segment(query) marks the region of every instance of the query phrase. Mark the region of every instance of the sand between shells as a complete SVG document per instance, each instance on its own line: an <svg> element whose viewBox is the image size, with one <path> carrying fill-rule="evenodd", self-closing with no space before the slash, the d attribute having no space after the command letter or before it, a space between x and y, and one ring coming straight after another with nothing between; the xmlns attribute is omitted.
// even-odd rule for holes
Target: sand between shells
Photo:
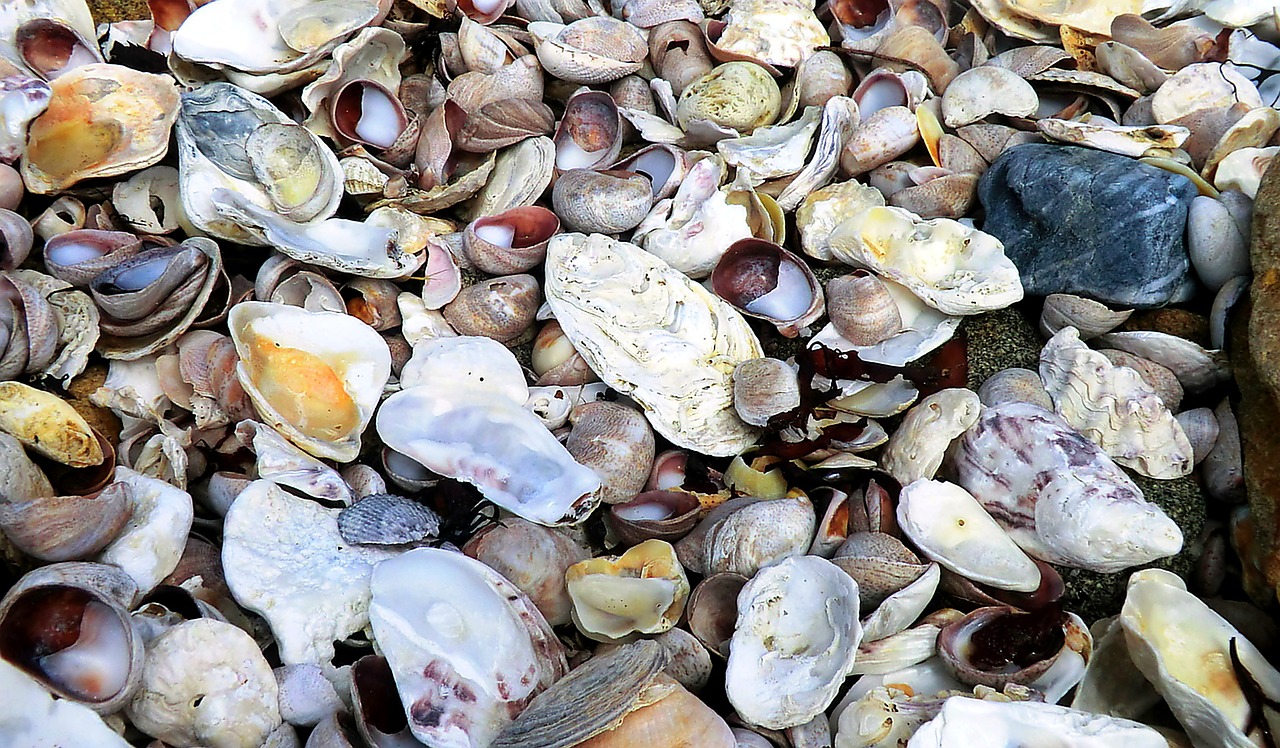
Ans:
<svg viewBox="0 0 1280 748"><path fill-rule="evenodd" d="M151 19L98 23L85 0L26 0L0 7L0 687L0 744L17 746L570 748L951 748L1039 744L1137 748L1274 746L1280 687L1263 511L1249 506L1231 344L1250 282L1254 212L1270 221L1268 167L1280 148L1280 6L1269 0L828 0L622 0L150 0Z"/></svg>

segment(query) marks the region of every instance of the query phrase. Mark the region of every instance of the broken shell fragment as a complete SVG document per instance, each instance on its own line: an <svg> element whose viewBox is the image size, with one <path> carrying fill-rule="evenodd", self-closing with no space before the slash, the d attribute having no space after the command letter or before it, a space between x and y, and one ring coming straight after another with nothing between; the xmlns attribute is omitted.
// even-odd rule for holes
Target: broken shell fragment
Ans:
<svg viewBox="0 0 1280 748"><path fill-rule="evenodd" d="M957 128L977 122L993 114L1000 114L1012 117L1025 117L1035 112L1039 106L1039 98L1030 84L1015 72L995 65L986 65L962 72L947 86L942 98L942 110L943 120L948 127Z"/></svg>
<svg viewBox="0 0 1280 748"><path fill-rule="evenodd" d="M595 558L574 564L566 570L565 584L573 603L573 620L578 629L591 638L603 641L616 641L636 633L657 634L671 629L682 615L689 592L689 583L672 546L662 540L647 540L615 558Z"/></svg>
<svg viewBox="0 0 1280 748"><path fill-rule="evenodd" d="M0 430L12 436L32 450L60 463L73 467L88 467L101 464L104 458L103 450L87 421L64 400L54 395L18 382L0 382Z"/></svg>
<svg viewBox="0 0 1280 748"><path fill-rule="evenodd" d="M1041 333L1046 337L1052 337L1064 328L1069 326L1077 329L1081 340L1086 340L1111 331L1122 324L1132 315L1132 310L1114 311L1097 301L1070 294L1051 294L1045 298L1039 326Z"/></svg>

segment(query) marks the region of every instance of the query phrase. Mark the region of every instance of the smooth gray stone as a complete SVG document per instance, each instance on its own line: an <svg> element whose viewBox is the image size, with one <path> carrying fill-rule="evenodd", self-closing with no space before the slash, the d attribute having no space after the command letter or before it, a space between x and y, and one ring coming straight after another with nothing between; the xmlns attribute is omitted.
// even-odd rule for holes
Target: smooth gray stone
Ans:
<svg viewBox="0 0 1280 748"><path fill-rule="evenodd" d="M1119 306L1154 307L1190 299L1196 289L1184 240L1189 206L1198 191L1188 179L1123 156L1072 146L1034 143L1016 146L1004 152L980 179L978 193L987 215L982 229L1003 241L1006 255L1018 266L1026 294L1072 293Z"/></svg>

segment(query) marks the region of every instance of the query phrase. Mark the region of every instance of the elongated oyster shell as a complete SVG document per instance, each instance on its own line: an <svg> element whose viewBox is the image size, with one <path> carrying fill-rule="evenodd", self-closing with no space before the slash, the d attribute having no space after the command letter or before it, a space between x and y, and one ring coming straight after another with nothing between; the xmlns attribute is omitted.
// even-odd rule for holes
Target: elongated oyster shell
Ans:
<svg viewBox="0 0 1280 748"><path fill-rule="evenodd" d="M478 393L455 384L435 386L417 386L389 397L379 410L375 428L385 444L437 473L475 485L491 501L528 520L549 526L582 521L599 503L600 478L594 471L577 463L567 451L524 405L485 391Z"/></svg>
<svg viewBox="0 0 1280 748"><path fill-rule="evenodd" d="M226 514L222 558L226 582L238 603L264 617L275 636L283 664L313 663L325 667L334 654L334 642L348 637L368 625L369 581L375 564L397 554L375 546L352 546L343 541L336 522L340 510L326 508L311 500L297 498L271 481L259 480L250 484L235 500Z"/></svg>
<svg viewBox="0 0 1280 748"><path fill-rule="evenodd" d="M1169 573L1150 569L1131 578L1120 618L1133 662L1156 688L1195 744L1217 748L1248 748L1262 743L1260 731L1268 719L1256 711L1280 697L1280 674L1239 631L1184 587L1181 579ZM1242 685L1243 669L1252 683Z"/></svg>
<svg viewBox="0 0 1280 748"><path fill-rule="evenodd" d="M865 266L905 286L931 306L947 314L968 315L1004 308L1022 299L1023 291L1017 267L1004 255L1003 246L995 237L949 219L924 220L906 209L893 207L871 207L837 226L827 241L835 259L857 266Z"/></svg>
<svg viewBox="0 0 1280 748"><path fill-rule="evenodd" d="M985 409L977 421L952 447L949 463L958 483L971 493L1024 551L1047 562L1109 573L1176 554L1182 549L1183 537L1177 525L1155 505L1145 501L1138 487L1102 450L1053 413L1028 403L1010 402Z"/></svg>
<svg viewBox="0 0 1280 748"><path fill-rule="evenodd" d="M755 441L757 432L739 419L733 406L732 371L739 362L764 356L760 344L742 316L725 302L694 283L655 256L634 245L600 235L562 234L552 239L547 251L545 292L550 307L576 349L604 382L638 401L656 430L677 445L715 456L736 455Z"/></svg>
<svg viewBox="0 0 1280 748"><path fill-rule="evenodd" d="M1055 334L1043 348L1040 358L1040 375L1059 415L1069 424L1098 445L1117 462L1149 477L1167 479L1188 475L1194 466L1193 450L1183 430L1152 388L1131 368L1112 365L1105 356L1088 348L1080 339L1077 329L1068 326Z"/></svg>
<svg viewBox="0 0 1280 748"><path fill-rule="evenodd" d="M564 651L551 628L526 595L491 568L460 553L426 548L413 550L380 564L373 574L370 618L375 636L390 665L413 737L433 748L475 748L489 745L499 732L536 696L568 672Z"/></svg>
<svg viewBox="0 0 1280 748"><path fill-rule="evenodd" d="M820 557L807 555L790 558L760 571L738 595L738 616L732 640L725 680L728 699L746 721L775 730L805 724L830 706L854 662L862 635L858 617L859 598L857 583L839 567Z"/></svg>

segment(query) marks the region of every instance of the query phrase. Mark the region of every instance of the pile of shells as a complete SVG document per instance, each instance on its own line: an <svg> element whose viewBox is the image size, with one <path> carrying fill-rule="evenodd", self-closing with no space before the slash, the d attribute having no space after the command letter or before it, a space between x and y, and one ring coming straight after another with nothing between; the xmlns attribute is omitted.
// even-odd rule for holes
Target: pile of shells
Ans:
<svg viewBox="0 0 1280 748"><path fill-rule="evenodd" d="M1226 341L1248 282L1252 201L1280 143L1280 8L1273 0L827 0L150 0L152 18L96 24L84 0L24 0L0 6L0 738L5 746L570 748L952 748L1039 745L1141 748L1272 746L1280 711L1280 630L1245 598L1239 550L1251 538ZM1176 204L1171 263L1158 301L1119 303L1101 287L1045 290L1044 277L1077 275L1071 252L1035 270L1016 231L1082 234L1084 227L1033 215L997 231L997 188L1023 190L1010 165L1035 148L1167 185L1168 198L1111 188L1112 205L1140 219ZM997 318L1039 325L1038 346L983 370L981 326ZM1111 578L1116 598L1083 616L1081 578ZM1169 494L1207 493L1209 522L1188 521Z"/></svg>

